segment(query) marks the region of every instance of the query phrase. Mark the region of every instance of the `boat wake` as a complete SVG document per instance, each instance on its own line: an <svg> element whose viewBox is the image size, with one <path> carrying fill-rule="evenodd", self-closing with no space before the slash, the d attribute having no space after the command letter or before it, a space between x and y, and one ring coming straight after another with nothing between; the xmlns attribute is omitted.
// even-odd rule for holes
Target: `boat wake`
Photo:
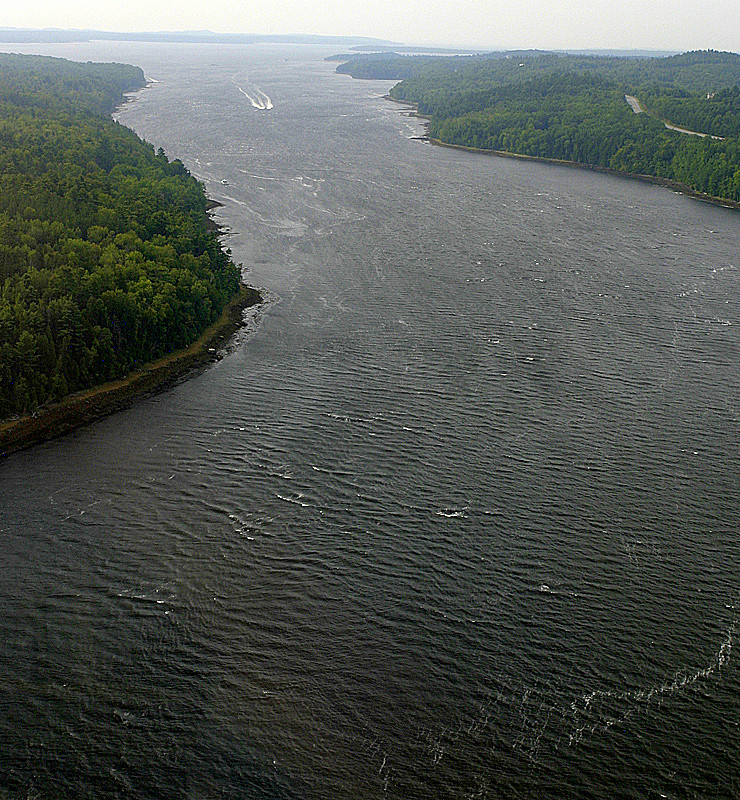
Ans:
<svg viewBox="0 0 740 800"><path fill-rule="evenodd" d="M247 98L255 109L262 110L269 110L274 107L272 101L266 94L256 87L249 86L246 90L240 86L237 85L238 90Z"/></svg>

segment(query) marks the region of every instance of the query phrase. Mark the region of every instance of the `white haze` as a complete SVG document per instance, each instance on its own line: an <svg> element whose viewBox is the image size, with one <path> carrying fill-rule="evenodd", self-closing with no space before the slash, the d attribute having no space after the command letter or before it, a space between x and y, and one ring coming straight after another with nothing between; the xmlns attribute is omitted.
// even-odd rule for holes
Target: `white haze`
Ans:
<svg viewBox="0 0 740 800"><path fill-rule="evenodd" d="M737 0L577 0L459 0L455 3L421 2L417 0L367 0L350 4L343 0L274 0L270 4L249 0L237 2L204 3L200 0L127 0L77 0L73 3L62 3L57 0L0 0L0 26L86 28L125 31L184 30L210 30L223 33L312 34L370 36L411 44L497 48L586 48L687 50L708 48L737 51L740 47L740 12Z"/></svg>

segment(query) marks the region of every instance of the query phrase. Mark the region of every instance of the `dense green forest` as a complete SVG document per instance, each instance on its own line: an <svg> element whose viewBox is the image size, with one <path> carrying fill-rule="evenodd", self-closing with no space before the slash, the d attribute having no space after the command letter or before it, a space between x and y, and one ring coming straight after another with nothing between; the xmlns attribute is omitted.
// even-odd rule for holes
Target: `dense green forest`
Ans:
<svg viewBox="0 0 740 800"><path fill-rule="evenodd" d="M361 78L401 79L391 91L392 98L416 103L420 113L430 118L429 136L446 143L578 162L625 172L648 175L677 181L699 192L740 202L740 55L703 50L659 59L570 55L521 51L480 56L438 57L379 54L353 57L337 70ZM702 138L666 129L663 122L710 135ZM624 96L636 96L648 113L635 114Z"/></svg>
<svg viewBox="0 0 740 800"><path fill-rule="evenodd" d="M146 84L140 68L118 64L82 64L54 58L0 54L0 419L30 411L73 392L125 375L137 366L189 344L218 317L228 299L239 289L240 275L207 225L207 201L202 186L177 159L173 161L108 116L126 93Z"/></svg>

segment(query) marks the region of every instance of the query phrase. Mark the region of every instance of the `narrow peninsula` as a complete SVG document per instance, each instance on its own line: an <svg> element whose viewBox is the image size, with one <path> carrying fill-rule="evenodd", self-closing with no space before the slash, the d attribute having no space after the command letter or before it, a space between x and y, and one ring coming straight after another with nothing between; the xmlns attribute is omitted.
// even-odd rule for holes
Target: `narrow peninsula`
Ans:
<svg viewBox="0 0 740 800"><path fill-rule="evenodd" d="M141 68L120 64L83 64L50 57L0 54L0 454L63 432L157 390L210 357L217 342L240 326L242 308L259 301L259 293L241 285L239 270L222 247L207 214L209 205L203 187L178 159L172 160L109 116L126 94L147 84Z"/></svg>
<svg viewBox="0 0 740 800"><path fill-rule="evenodd" d="M360 78L400 80L390 91L390 98L415 105L419 114L429 119L429 137L435 143L504 155L556 161L653 180L729 206L740 207L740 54L707 50L666 57L631 57L573 55L528 51L506 52L467 56L405 56L386 52L348 57L336 70Z"/></svg>

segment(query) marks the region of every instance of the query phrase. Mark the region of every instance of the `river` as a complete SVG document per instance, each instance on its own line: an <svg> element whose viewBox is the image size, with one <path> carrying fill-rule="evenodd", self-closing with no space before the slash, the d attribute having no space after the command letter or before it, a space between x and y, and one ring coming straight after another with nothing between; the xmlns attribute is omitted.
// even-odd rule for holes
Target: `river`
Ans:
<svg viewBox="0 0 740 800"><path fill-rule="evenodd" d="M222 205L217 214L235 259L268 299L218 363L171 390L63 438L0 462L0 798L370 799L375 798L725 798L740 795L740 677L737 654L740 546L740 215L657 187L608 175L431 147L418 139L420 123L382 96L391 84L338 77L318 47L149 45L110 42L25 48L81 60L118 60L140 65L155 82L118 113L118 119L189 167Z"/></svg>

